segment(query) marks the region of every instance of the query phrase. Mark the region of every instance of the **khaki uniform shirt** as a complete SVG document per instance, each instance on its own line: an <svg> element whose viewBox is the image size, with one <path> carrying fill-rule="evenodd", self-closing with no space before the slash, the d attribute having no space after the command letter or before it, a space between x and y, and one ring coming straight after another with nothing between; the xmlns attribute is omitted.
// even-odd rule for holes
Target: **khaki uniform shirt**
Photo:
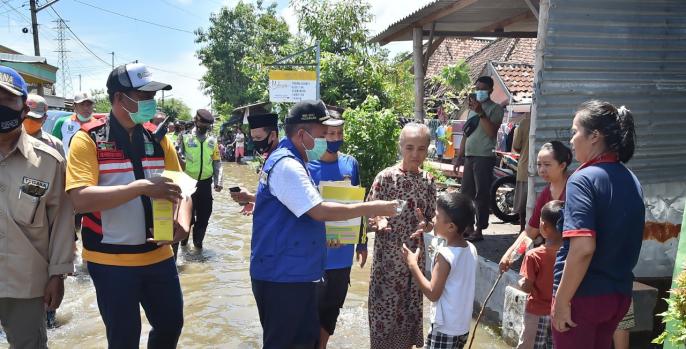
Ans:
<svg viewBox="0 0 686 349"><path fill-rule="evenodd" d="M40 140L47 145L54 149L58 151L62 157L66 159L63 147L62 141L41 129L34 137Z"/></svg>
<svg viewBox="0 0 686 349"><path fill-rule="evenodd" d="M0 298L34 298L43 296L49 276L70 273L74 271L73 260L74 230L73 207L65 191L65 177L66 163L64 159L57 151L22 131L16 146L7 156L0 155L0 276Z"/></svg>
<svg viewBox="0 0 686 349"><path fill-rule="evenodd" d="M517 169L516 181L522 182L526 182L528 179L529 146L530 117L527 117L521 121L514 134L513 145L513 151L518 148L520 153Z"/></svg>

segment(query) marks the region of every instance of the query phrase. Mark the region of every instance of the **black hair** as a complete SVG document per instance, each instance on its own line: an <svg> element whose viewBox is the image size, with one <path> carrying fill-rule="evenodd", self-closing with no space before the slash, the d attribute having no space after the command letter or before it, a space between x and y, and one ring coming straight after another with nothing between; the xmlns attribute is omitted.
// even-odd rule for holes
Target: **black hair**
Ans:
<svg viewBox="0 0 686 349"><path fill-rule="evenodd" d="M457 192L445 192L438 197L436 203L437 207L446 213L451 222L456 225L459 234L463 233L467 227L473 226L475 222L476 208L473 200L464 194Z"/></svg>
<svg viewBox="0 0 686 349"><path fill-rule="evenodd" d="M494 82L492 78L488 76L480 76L476 81L476 83L480 82L485 84L490 88L488 89L492 90L494 86Z"/></svg>
<svg viewBox="0 0 686 349"><path fill-rule="evenodd" d="M268 135L272 132L277 132L278 135L278 129L276 127L270 126L266 126L262 128L264 129L264 130Z"/></svg>
<svg viewBox="0 0 686 349"><path fill-rule="evenodd" d="M557 226L558 221L562 218L564 209L564 202L559 200L552 200L544 205L541 210L541 220L550 225L557 228L555 230L559 233Z"/></svg>
<svg viewBox="0 0 686 349"><path fill-rule="evenodd" d="M552 152L554 159L559 163L565 163L565 172L569 166L572 162L573 155L571 149L559 141L552 141L547 143L546 143L541 146L541 150L549 151Z"/></svg>
<svg viewBox="0 0 686 349"><path fill-rule="evenodd" d="M581 104L576 113L580 125L589 133L596 130L604 136L604 141L607 149L618 154L619 160L625 164L634 156L636 138L634 120L630 110L623 106L617 108L608 102L596 100L591 100Z"/></svg>
<svg viewBox="0 0 686 349"><path fill-rule="evenodd" d="M286 124L284 125L284 129L285 133L288 138L292 137L298 130L303 129L311 133L312 127L312 125L316 125L313 123L298 123L294 124Z"/></svg>

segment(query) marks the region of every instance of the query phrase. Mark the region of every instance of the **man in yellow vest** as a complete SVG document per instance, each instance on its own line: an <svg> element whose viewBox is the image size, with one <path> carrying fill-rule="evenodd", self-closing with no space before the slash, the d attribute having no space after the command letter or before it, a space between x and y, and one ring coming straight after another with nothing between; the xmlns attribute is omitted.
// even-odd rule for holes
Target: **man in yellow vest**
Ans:
<svg viewBox="0 0 686 349"><path fill-rule="evenodd" d="M180 142L180 154L183 154L185 173L197 180L196 191L192 196L193 204L193 232L192 236L194 245L197 249L201 249L211 213L213 200L212 195L212 186L214 182L214 190L218 192L222 190L221 165L217 139L208 133L214 122L214 118L210 111L200 108L196 113L194 120L195 127L190 133L183 135ZM187 244L187 239L181 242L182 247Z"/></svg>

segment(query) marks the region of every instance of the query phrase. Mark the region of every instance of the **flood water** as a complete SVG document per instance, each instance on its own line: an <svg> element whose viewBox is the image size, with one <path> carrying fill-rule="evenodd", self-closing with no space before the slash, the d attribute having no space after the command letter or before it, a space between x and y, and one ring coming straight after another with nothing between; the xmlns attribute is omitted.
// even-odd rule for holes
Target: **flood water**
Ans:
<svg viewBox="0 0 686 349"><path fill-rule="evenodd" d="M251 218L242 216L239 212L239 206L231 201L226 190L219 194L215 193L214 209L202 252L198 254L192 247L180 249L179 270L185 305L184 310L185 325L179 343L179 348L261 348L261 329L250 283L249 268ZM50 348L106 348L105 330L98 312L94 288L79 259L77 266L77 276L66 279L64 300L57 313L58 329L48 330ZM362 270L355 264L351 277L351 286L334 335L329 342L329 348L367 348L369 337L367 318L367 299L369 275L373 243L371 243L368 264ZM224 189L237 185L254 189L257 177L250 167L224 164ZM473 348L508 348L488 328L480 327ZM141 335L141 347L145 347L150 328L141 311L143 327ZM425 298L425 329L428 328L428 302ZM0 348L8 348L4 336L0 334Z"/></svg>

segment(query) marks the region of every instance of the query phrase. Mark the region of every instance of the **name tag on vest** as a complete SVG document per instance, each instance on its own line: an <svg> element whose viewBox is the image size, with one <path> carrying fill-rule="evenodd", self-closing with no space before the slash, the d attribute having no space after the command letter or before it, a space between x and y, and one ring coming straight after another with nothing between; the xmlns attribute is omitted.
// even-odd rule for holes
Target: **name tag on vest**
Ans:
<svg viewBox="0 0 686 349"><path fill-rule="evenodd" d="M97 158L101 160L118 160L125 159L125 155L123 151L116 149L114 142L97 142Z"/></svg>

